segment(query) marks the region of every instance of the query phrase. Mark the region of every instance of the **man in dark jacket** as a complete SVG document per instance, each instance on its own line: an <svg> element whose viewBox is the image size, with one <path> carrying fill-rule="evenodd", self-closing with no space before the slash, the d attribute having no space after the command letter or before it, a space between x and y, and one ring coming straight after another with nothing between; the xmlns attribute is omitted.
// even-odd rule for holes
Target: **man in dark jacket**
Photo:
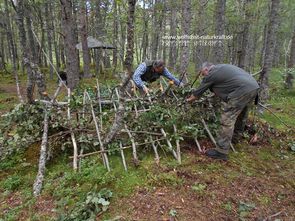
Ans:
<svg viewBox="0 0 295 221"><path fill-rule="evenodd" d="M200 86L192 94L186 101L191 102L197 99L208 89L213 92L224 101L223 104L223 111L221 117L221 126L219 134L217 138L217 146L215 149L211 149L206 152L206 155L212 158L227 160L231 142L233 135L237 138L242 135L247 118L248 108L249 104L254 100L258 92L259 86L255 79L248 73L242 69L233 65L227 64L221 64L215 65L207 62L202 65L201 73L204 77Z"/></svg>
<svg viewBox="0 0 295 221"><path fill-rule="evenodd" d="M150 61L146 61L140 64L135 71L133 75L133 80L137 87L146 94L148 94L149 90L144 83L145 82L146 82L150 83L155 81L161 77L159 76L163 76L174 82L174 84L178 86L182 85L180 81L175 77L171 74L165 66L164 61L160 60L154 60Z"/></svg>

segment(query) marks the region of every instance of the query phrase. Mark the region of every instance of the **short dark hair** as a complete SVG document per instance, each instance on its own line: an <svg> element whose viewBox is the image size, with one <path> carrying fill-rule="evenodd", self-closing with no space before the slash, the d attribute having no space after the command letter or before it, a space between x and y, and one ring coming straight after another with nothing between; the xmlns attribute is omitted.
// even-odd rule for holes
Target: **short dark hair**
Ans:
<svg viewBox="0 0 295 221"><path fill-rule="evenodd" d="M162 60L155 60L153 63L153 67L156 68L162 67L165 66L165 62Z"/></svg>

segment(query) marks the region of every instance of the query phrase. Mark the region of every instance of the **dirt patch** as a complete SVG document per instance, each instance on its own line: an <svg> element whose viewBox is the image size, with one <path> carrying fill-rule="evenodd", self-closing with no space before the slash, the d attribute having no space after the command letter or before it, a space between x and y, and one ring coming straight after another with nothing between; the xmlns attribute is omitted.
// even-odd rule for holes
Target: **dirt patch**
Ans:
<svg viewBox="0 0 295 221"><path fill-rule="evenodd" d="M57 217L57 214L55 210L55 205L54 200L52 197L48 196L41 196L37 198L36 202L32 208L33 209L27 210L22 210L22 211L17 219L21 221L30 220L30 216L31 218L33 214L30 213L38 214L38 217L43 220L50 220Z"/></svg>
<svg viewBox="0 0 295 221"><path fill-rule="evenodd" d="M54 210L55 208L55 206L54 199L48 196L40 196L37 201L34 208L35 208L35 211L44 215L56 215Z"/></svg>
<svg viewBox="0 0 295 221"><path fill-rule="evenodd" d="M18 192L14 192L14 193L9 194L4 200L0 201L0 214L4 217L5 217L5 213L6 214L13 208L20 206L23 202L21 198L19 193Z"/></svg>
<svg viewBox="0 0 295 221"><path fill-rule="evenodd" d="M16 96L17 95L16 84L15 86L14 82L9 82L12 84L9 84L1 85L1 89L0 93L7 93L13 96ZM20 85L20 88L21 94L25 94L26 90L26 89L25 85Z"/></svg>
<svg viewBox="0 0 295 221"><path fill-rule="evenodd" d="M193 190L191 186L186 184L178 188L166 187L155 188L152 190L140 189L133 195L129 198L121 201L117 204L111 207L111 212L124 217L120 220L199 220L238 220L242 215L239 206L243 203L247 203L255 201L255 208L251 209L245 216L246 220L262 220L272 215L278 214L274 217L284 220L295 218L294 209L294 199L292 199L294 192L281 189L280 191L274 191L267 181L249 178L245 180L239 178L236 182L228 183L227 187L221 186L218 182L207 184L206 191L199 193ZM285 197L278 199L278 193Z"/></svg>

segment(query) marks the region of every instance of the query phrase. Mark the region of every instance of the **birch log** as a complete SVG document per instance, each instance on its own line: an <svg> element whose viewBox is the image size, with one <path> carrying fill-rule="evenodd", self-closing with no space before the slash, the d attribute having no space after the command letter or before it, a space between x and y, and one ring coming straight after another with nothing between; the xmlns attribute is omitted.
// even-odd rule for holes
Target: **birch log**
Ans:
<svg viewBox="0 0 295 221"><path fill-rule="evenodd" d="M48 141L48 112L47 107L46 105L43 125L43 133L40 151L39 164L38 172L33 186L33 193L35 197L39 195L41 192L42 187L44 178L46 162L47 149Z"/></svg>
<svg viewBox="0 0 295 221"><path fill-rule="evenodd" d="M74 155L73 162L73 167L75 171L77 170L78 166L78 160L77 155L78 157L78 151L77 144L74 133L72 129L71 119L70 106L70 101L71 91L69 87L68 90L68 105L67 114L68 120L70 127L71 134L71 138L73 145L73 151Z"/></svg>

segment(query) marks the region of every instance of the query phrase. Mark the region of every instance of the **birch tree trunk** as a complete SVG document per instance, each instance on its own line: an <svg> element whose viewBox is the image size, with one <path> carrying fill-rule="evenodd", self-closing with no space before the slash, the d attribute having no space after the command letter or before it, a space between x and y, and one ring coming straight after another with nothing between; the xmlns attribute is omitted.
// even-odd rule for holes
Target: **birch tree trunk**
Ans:
<svg viewBox="0 0 295 221"><path fill-rule="evenodd" d="M46 166L47 151L48 139L48 121L49 123L48 117L49 119L48 112L48 107L46 106L44 110L45 110L43 125L43 133L41 146L40 151L39 163L38 172L36 178L34 182L33 189L33 193L35 197L39 195L40 195L42 188L45 172Z"/></svg>
<svg viewBox="0 0 295 221"><path fill-rule="evenodd" d="M290 55L289 57L287 66L288 68L285 80L285 84L287 89L289 89L293 88L293 84L294 76L293 77L294 71L291 70L294 68L295 60L295 25L294 28L293 35L291 40Z"/></svg>
<svg viewBox="0 0 295 221"><path fill-rule="evenodd" d="M269 95L269 74L271 70L272 61L273 61L275 43L276 41L276 37L278 28L279 10L280 4L280 0L272 0L271 3L270 17L268 26L266 42L265 53L263 63L262 70L260 74L260 97L262 101L266 101L268 99Z"/></svg>
<svg viewBox="0 0 295 221"><path fill-rule="evenodd" d="M56 30L59 25L54 23L55 19L54 19L56 14L54 14L53 5L51 4L49 4L49 9L50 17L52 18L51 21L49 21L51 28L52 26L52 34L54 49L55 55L56 67L59 72L60 68L60 57L58 44L57 44L59 37L56 36L56 32L54 31L53 30Z"/></svg>
<svg viewBox="0 0 295 221"><path fill-rule="evenodd" d="M117 53L119 52L117 51L118 45L117 43L118 39L118 33L119 25L117 7L117 3L118 2L114 1L113 10L114 14L113 27L113 46L116 48L113 51L113 72L115 73L117 68L118 60Z"/></svg>
<svg viewBox="0 0 295 221"><path fill-rule="evenodd" d="M49 71L50 79L53 79L53 68L51 64L54 62L53 61L52 44L53 29L52 24L53 17L51 16L50 7L51 9L50 5L53 3L49 2L46 2L45 5L45 17L47 18L46 23L47 40L48 48L48 54L50 62L49 67Z"/></svg>

